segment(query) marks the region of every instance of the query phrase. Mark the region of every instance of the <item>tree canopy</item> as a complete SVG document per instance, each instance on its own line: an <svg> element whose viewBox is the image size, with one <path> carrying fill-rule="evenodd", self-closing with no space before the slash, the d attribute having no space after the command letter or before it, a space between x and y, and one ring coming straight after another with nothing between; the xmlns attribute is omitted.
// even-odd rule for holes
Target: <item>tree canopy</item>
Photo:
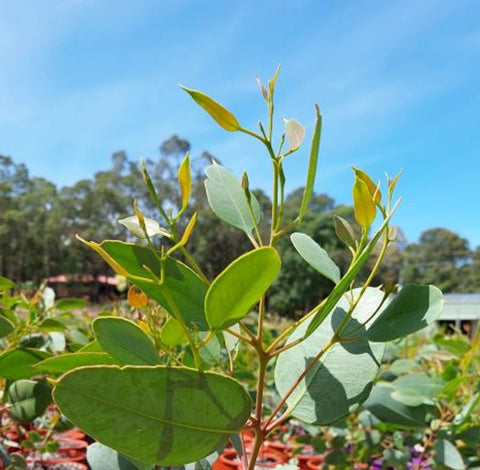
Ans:
<svg viewBox="0 0 480 470"><path fill-rule="evenodd" d="M133 214L132 201L136 200L146 216L155 218L156 210L155 204L148 196L142 177L141 162L130 159L124 151L112 154L110 169L96 173L91 179L83 179L70 186L60 188L43 178L31 176L25 165L15 163L9 156L0 156L0 263L1 275L19 282L32 281L37 284L47 277L62 274L91 274L95 276L111 273L107 265L75 239L76 233L89 240L97 240L113 238L128 240L130 236L118 220ZM400 230L395 244L390 247L377 282L437 284L444 292L480 292L480 247L471 249L467 240L446 228L433 228L422 233L418 243L406 244ZM243 232L232 228L215 217L208 205L203 184L203 170L215 158L207 152L191 156L193 178L191 215L199 209L202 214L190 240L191 253L206 269L207 276L213 279L219 272L248 247L249 241ZM269 304L271 310L281 314L291 314L307 310L326 295L332 286L330 281L321 277L302 260L287 237L279 245L284 261L280 275L273 287ZM300 228L325 249L343 271L350 261L350 252L335 234L334 215L339 215L355 226L352 206L337 205L329 195L314 193ZM175 135L160 145L158 159L144 161L164 209L176 211L182 202L176 178L178 168L186 152L190 152L192 145L185 139ZM286 219L295 217L294 209L303 196L303 188L298 188L289 195L284 208ZM255 192L263 211L266 226L272 201L260 190Z"/></svg>

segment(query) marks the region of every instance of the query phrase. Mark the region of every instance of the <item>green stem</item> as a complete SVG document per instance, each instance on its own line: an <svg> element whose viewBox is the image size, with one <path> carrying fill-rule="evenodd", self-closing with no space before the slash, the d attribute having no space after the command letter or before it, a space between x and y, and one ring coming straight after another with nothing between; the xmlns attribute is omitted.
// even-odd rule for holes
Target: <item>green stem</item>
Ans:
<svg viewBox="0 0 480 470"><path fill-rule="evenodd" d="M180 249L181 253L184 255L190 266L208 286L211 284L209 279L208 279L194 259L186 249L183 245Z"/></svg>

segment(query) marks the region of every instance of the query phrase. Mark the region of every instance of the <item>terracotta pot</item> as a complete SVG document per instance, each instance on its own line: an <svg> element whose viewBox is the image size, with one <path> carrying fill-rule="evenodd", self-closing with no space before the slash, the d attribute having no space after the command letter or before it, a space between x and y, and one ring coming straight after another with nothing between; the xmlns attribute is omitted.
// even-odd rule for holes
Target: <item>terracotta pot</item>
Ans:
<svg viewBox="0 0 480 470"><path fill-rule="evenodd" d="M84 432L76 428L74 428L54 434L53 438L56 439L66 439L64 438L83 440L86 436Z"/></svg>
<svg viewBox="0 0 480 470"><path fill-rule="evenodd" d="M257 468L273 468L285 464L288 460L288 456L282 452L270 447L269 443L261 448L257 458ZM232 448L227 448L219 457L212 467L213 470L240 470L242 466L236 450ZM251 454L252 450L251 445L246 448L247 455Z"/></svg>
<svg viewBox="0 0 480 470"><path fill-rule="evenodd" d="M60 447L56 452L48 453L31 452L26 455L26 461L31 464L36 462L49 467L56 465L72 463L81 463L85 462L87 445L86 441L75 439L63 438L65 439L58 439Z"/></svg>
<svg viewBox="0 0 480 470"><path fill-rule="evenodd" d="M310 459L306 461L306 466L307 470L322 470L322 465L323 467L324 460L323 456L316 455L318 456L311 456L311 458Z"/></svg>
<svg viewBox="0 0 480 470"><path fill-rule="evenodd" d="M63 456L70 461L80 462L85 460L86 456L86 450L88 445L86 441L80 439L76 439L65 437L63 437L58 439L60 446L58 453Z"/></svg>

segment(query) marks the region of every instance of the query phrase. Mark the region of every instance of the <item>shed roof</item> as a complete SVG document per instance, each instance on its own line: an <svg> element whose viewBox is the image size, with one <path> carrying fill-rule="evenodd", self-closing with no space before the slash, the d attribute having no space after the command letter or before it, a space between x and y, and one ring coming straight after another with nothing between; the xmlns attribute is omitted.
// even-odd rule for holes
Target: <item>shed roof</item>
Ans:
<svg viewBox="0 0 480 470"><path fill-rule="evenodd" d="M445 302L444 309L440 317L440 320L480 320L480 293L473 293L471 294L445 294L444 297Z"/></svg>

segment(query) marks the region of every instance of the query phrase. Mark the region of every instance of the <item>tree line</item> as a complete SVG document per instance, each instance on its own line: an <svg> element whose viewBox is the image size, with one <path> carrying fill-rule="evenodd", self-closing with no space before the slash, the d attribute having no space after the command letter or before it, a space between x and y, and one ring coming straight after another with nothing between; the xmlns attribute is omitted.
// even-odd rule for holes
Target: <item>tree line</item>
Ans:
<svg viewBox="0 0 480 470"><path fill-rule="evenodd" d="M132 201L136 199L145 215L155 218L155 206L148 198L141 172L140 161L130 160L124 151L112 154L110 169L96 173L91 179L83 179L70 186L59 188L47 179L31 176L25 165L17 163L9 156L0 156L0 265L1 275L21 283L28 281L38 284L48 277L61 274L91 274L95 277L112 272L97 255L75 239L77 233L87 240L120 239L133 241L118 220L133 214ZM480 292L480 247L471 248L467 240L446 228L433 228L422 233L418 243L407 243L399 229L396 243L392 245L376 279L376 283L429 283L437 285L445 292ZM204 268L208 277L213 278L233 259L248 248L249 241L243 233L221 222L210 210L203 187L203 169L214 158L207 151L192 159L194 185L191 211L200 210L201 214L189 244L191 253ZM284 262L281 273L273 288L269 304L271 310L281 314L292 314L305 311L328 293L332 286L328 280L322 278L299 257L286 237L279 246ZM350 253L335 234L333 215L339 215L355 225L352 206L338 205L329 195L315 193L313 197L300 229L314 238L332 257L342 269L347 267ZM190 142L177 136L173 136L160 146L158 158L144 162L166 210L179 206L180 198L176 177L178 166L185 153L190 150ZM304 188L299 188L287 196L284 216L294 219ZM264 218L262 223L267 226L271 203L267 195L258 189L255 193L263 208Z"/></svg>

